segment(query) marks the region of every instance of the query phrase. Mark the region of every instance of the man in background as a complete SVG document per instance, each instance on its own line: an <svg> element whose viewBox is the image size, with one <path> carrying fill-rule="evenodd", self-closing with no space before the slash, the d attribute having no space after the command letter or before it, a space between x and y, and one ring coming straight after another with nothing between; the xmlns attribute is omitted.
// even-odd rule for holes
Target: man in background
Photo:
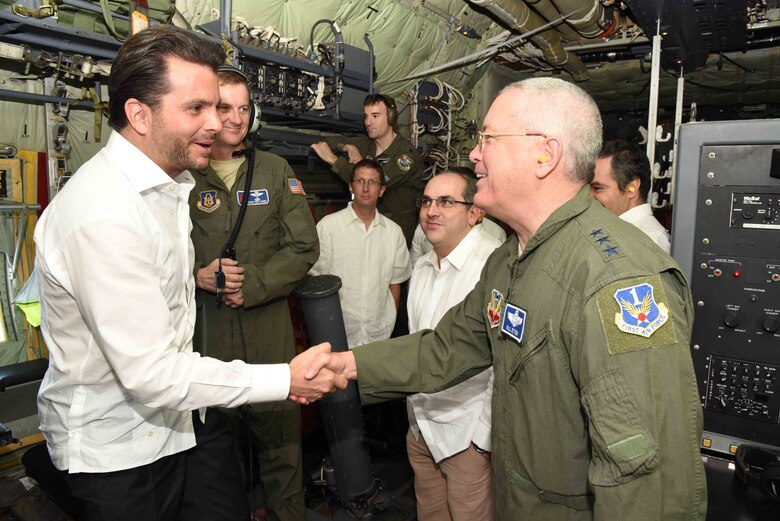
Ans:
<svg viewBox="0 0 780 521"><path fill-rule="evenodd" d="M410 393L439 391L493 366L492 458L497 520L529 519L550 521L635 519L704 520L706 515L707 489L699 447L702 431L702 412L689 347L694 310L687 282L674 260L588 196L602 133L600 113L593 99L576 85L554 78L533 78L508 85L493 101L470 156L479 179L474 203L511 227L515 233L490 256L473 291L441 318L435 329L355 348L347 352L322 354L306 374L312 378L322 366L358 380L362 400L386 399Z"/></svg>
<svg viewBox="0 0 780 521"><path fill-rule="evenodd" d="M331 169L340 179L349 184L354 165L364 158L376 160L382 167L385 177L384 183L385 193L378 206L379 211L399 225L402 229L408 249L411 242L417 222L415 203L416 197L422 192L424 167L418 152L406 139L396 133L394 128L397 123L398 113L394 99L378 94L367 96L364 101L364 122L368 136L354 137L334 137L312 144L312 148L322 160L331 165Z"/></svg>
<svg viewBox="0 0 780 521"><path fill-rule="evenodd" d="M320 242L320 256L309 273L313 275L331 274L341 277L342 285L339 293L349 348L376 340L389 338L394 326L401 299L401 283L409 279L411 272L408 252L400 227L377 210L378 201L385 193L384 175L381 167L375 160L365 159L355 164L350 182L350 189L354 198L346 208L324 217L316 224Z"/></svg>
<svg viewBox="0 0 780 521"><path fill-rule="evenodd" d="M193 223L192 238L195 249L195 274L198 315L194 347L197 352L223 360L239 359L252 363L284 363L294 358L295 349L287 296L315 262L319 253L316 229L302 186L287 162L279 156L253 149L247 139L252 109L247 79L237 69L222 67L218 72L220 97L217 107L223 129L216 135L210 162L205 169L194 171L195 186L190 196L190 213ZM256 455L268 519L275 521L305 521L300 438L300 409L297 404L287 401L245 406L240 411L227 411L235 428L247 422L251 429L252 454ZM226 256L225 246L234 234L233 257ZM215 282L221 266L225 279L223 287L218 289ZM246 205L241 225L235 224L243 201ZM253 170L248 190L245 183L251 166ZM221 461L213 461L216 469Z"/></svg>
<svg viewBox="0 0 780 521"><path fill-rule="evenodd" d="M207 166L215 135L222 127L216 108L219 97L216 69L225 57L219 47L171 26L144 30L123 43L112 66L109 88L109 124L113 130L104 149L82 166L47 207L35 231L42 314L42 330L49 352L49 367L40 387L38 405L41 426L54 466L63 472L71 493L81 505L86 521L158 521L178 519L185 478L186 456L195 443L191 410L209 406L237 407L249 403L283 400L289 396L305 403L346 384L330 374L312 386L302 378L309 359L320 351L315 348L287 364L249 365L241 361L224 362L191 352L195 309L188 197L194 181L185 170Z"/></svg>
<svg viewBox="0 0 780 521"><path fill-rule="evenodd" d="M666 252L670 252L670 237L667 231L654 216L651 205L647 202L651 183L651 169L646 154L636 146L624 140L605 141L596 162L595 175L590 185L591 196L622 219L632 224L641 230Z"/></svg>
<svg viewBox="0 0 780 521"><path fill-rule="evenodd" d="M490 456L491 446L491 405L493 369L488 369L448 389L432 394L416 394L406 398L410 428L407 437L407 453L415 474L415 492L418 521L493 521L494 515ZM480 231L479 221L484 213L472 204L476 190L476 176L467 169L466 173L445 171L430 179L419 202L421 227L433 249L414 266L411 278L408 304L410 332L433 328L446 311L460 302L473 288L488 257L502 242Z"/></svg>

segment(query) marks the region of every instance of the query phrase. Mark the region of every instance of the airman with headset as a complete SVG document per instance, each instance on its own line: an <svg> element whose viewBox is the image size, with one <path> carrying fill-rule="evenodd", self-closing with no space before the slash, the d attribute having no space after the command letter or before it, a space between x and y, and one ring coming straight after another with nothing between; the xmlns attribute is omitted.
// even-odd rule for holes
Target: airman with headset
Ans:
<svg viewBox="0 0 780 521"><path fill-rule="evenodd" d="M331 171L348 184L354 164L363 159L374 159L382 165L386 176L386 191L378 206L380 212L401 226L409 248L417 223L416 197L422 193L423 185L423 163L417 150L405 139L396 133L394 128L398 121L398 111L394 100L390 97L378 94L367 95L364 101L364 122L368 136L350 137L336 136L314 144L310 146L320 158L331 166Z"/></svg>
<svg viewBox="0 0 780 521"><path fill-rule="evenodd" d="M301 184L284 158L253 148L246 136L259 126L259 118L250 98L247 77L237 69L226 65L218 71L221 103L217 107L224 127L216 136L208 168L192 172L196 183L190 197L190 210L193 227L191 235L195 250L195 272L197 309L194 348L202 354L225 360L239 359L256 363L284 363L296 356L287 296L319 257L319 245L316 228ZM195 419L199 450L203 445L202 436L216 441L216 434L225 430L225 413L235 429L248 424L258 462L268 520L303 521L305 517L300 440L300 408L290 401L247 406L241 410L208 411L205 426ZM208 458L205 452L194 472L214 476L206 481L204 493L215 493L212 487L229 488L231 471L219 472L220 465L230 464L223 457ZM191 519L227 519L196 505L190 505ZM239 487L244 499L236 519L247 519L247 507L242 482Z"/></svg>

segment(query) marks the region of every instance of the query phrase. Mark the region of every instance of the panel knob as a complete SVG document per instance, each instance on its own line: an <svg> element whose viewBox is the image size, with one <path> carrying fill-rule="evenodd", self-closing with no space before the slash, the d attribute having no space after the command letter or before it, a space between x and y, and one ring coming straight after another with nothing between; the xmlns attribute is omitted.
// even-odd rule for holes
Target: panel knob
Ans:
<svg viewBox="0 0 780 521"><path fill-rule="evenodd" d="M764 330L769 333L776 333L780 328L780 318L773 316L766 316L762 324Z"/></svg>
<svg viewBox="0 0 780 521"><path fill-rule="evenodd" d="M724 326L731 328L735 328L739 325L740 321L740 316L738 312L727 312L723 319Z"/></svg>

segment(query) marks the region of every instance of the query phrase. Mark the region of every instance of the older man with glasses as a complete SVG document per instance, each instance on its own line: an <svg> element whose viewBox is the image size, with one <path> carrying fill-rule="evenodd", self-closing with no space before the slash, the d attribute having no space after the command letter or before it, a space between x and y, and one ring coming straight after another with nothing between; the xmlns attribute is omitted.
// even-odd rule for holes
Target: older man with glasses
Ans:
<svg viewBox="0 0 780 521"><path fill-rule="evenodd" d="M677 263L629 224L588 197L602 135L601 118L594 100L579 87L556 78L533 78L509 85L496 97L485 118L480 144L469 154L479 178L474 203L509 225L516 233L490 256L473 291L441 318L434 329L340 353L322 354L307 376L314 376L321 365L358 381L362 400L385 399L400 394L440 391L492 366L494 370L492 436L495 513L497 521L705 520L707 489L699 447L702 431L702 412L690 352L693 307L689 287Z"/></svg>

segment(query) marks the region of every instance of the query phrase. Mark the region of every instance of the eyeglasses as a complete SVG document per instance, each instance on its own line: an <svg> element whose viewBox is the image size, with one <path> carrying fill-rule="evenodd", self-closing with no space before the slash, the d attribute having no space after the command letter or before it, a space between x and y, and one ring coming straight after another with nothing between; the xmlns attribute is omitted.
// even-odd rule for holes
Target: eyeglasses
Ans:
<svg viewBox="0 0 780 521"><path fill-rule="evenodd" d="M477 136L477 147L481 152L485 138L491 138L508 136L529 137L541 137L546 138L547 136L543 134L539 133L490 133L478 131Z"/></svg>
<svg viewBox="0 0 780 521"><path fill-rule="evenodd" d="M380 182L372 179L368 179L368 180L361 178L357 178L352 181L353 184L363 187L363 186L367 186L370 188L377 186L381 184Z"/></svg>
<svg viewBox="0 0 780 521"><path fill-rule="evenodd" d="M430 208L436 201L436 205L440 208L451 208L458 204L468 205L472 205L473 203L465 201L461 201L455 200L450 197L444 197L432 198L423 196L416 199L416 204L418 208Z"/></svg>

